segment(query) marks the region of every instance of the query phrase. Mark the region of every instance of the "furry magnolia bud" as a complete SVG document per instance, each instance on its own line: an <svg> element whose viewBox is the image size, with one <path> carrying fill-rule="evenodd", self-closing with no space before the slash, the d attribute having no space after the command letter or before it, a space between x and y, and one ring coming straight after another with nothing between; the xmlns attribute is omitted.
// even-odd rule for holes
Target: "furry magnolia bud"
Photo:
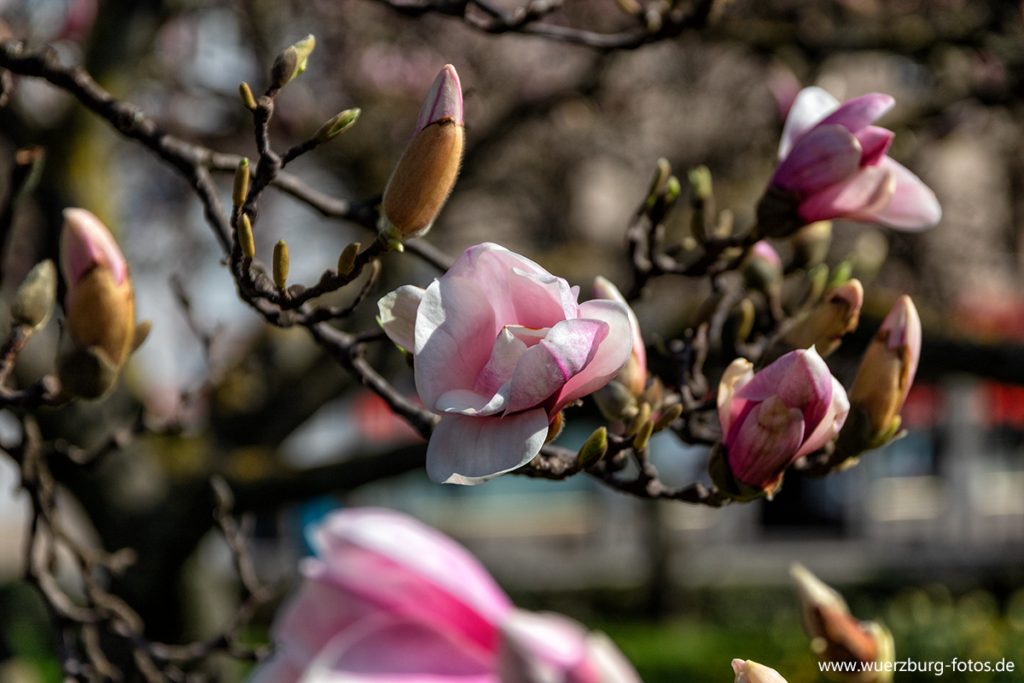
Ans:
<svg viewBox="0 0 1024 683"><path fill-rule="evenodd" d="M277 55L271 71L271 88L275 90L284 87L289 81L303 72L307 65L308 58L315 46L315 39L314 35L308 35L306 38L287 48Z"/></svg>
<svg viewBox="0 0 1024 683"><path fill-rule="evenodd" d="M17 291L11 310L12 319L17 323L33 329L37 329L43 326L48 321L56 299L57 283L57 272L54 263L49 260L45 260L34 267L25 278Z"/></svg>
<svg viewBox="0 0 1024 683"><path fill-rule="evenodd" d="M255 245L251 222L247 214L242 213L239 217L236 228L238 241L243 257L250 259L255 258Z"/></svg>
<svg viewBox="0 0 1024 683"><path fill-rule="evenodd" d="M326 143L339 135L353 125L357 120L361 112L358 108L344 110L323 124L314 134L312 138L319 144Z"/></svg>
<svg viewBox="0 0 1024 683"><path fill-rule="evenodd" d="M287 245L284 240L279 240L274 249L273 258L273 279L278 288L284 289L286 285L289 268L289 253Z"/></svg>
<svg viewBox="0 0 1024 683"><path fill-rule="evenodd" d="M249 162L247 158L243 157L240 161L236 170L233 187L232 196L232 202L235 207L241 207L244 203L247 196L250 178L249 171Z"/></svg>
<svg viewBox="0 0 1024 683"><path fill-rule="evenodd" d="M387 239L406 239L423 235L428 231L451 191L458 174L464 143L463 108L461 86L454 66L446 65L435 80L421 109L413 138L394 171L384 193L382 205L381 230Z"/></svg>
<svg viewBox="0 0 1024 683"><path fill-rule="evenodd" d="M340 255L337 266L338 273L341 275L347 275L352 272L357 257L361 248L361 243L354 242L347 245Z"/></svg>
<svg viewBox="0 0 1024 683"><path fill-rule="evenodd" d="M135 309L134 294L127 265L121 252L107 228L96 216L84 209L66 208L60 249L62 270L68 289L65 301L66 326L76 346L83 349L100 348L115 369L121 366L132 348L135 328Z"/></svg>

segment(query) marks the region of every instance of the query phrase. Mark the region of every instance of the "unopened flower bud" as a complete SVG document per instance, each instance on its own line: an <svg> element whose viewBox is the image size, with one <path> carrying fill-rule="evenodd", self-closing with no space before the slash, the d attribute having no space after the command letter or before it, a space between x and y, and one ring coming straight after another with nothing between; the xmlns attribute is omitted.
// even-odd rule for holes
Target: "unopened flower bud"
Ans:
<svg viewBox="0 0 1024 683"><path fill-rule="evenodd" d="M239 216L237 223L237 235L239 244L243 257L250 259L255 258L255 246L251 223L247 214L244 213Z"/></svg>
<svg viewBox="0 0 1024 683"><path fill-rule="evenodd" d="M809 348L814 345L822 357L829 356L840 344L843 336L856 329L863 300L863 287L858 280L852 279L831 291L828 295L794 325L785 336L784 341L794 348Z"/></svg>
<svg viewBox="0 0 1024 683"><path fill-rule="evenodd" d="M654 423L649 419L641 425L636 434L633 443L634 449L639 450L644 448L647 444L650 438L653 433Z"/></svg>
<svg viewBox="0 0 1024 683"><path fill-rule="evenodd" d="M872 622L861 622L852 615L840 594L822 582L803 566L794 563L790 571L799 597L804 628L811 640L811 649L823 663L849 663L857 667L838 674L837 679L852 683L877 683L891 679L891 672L884 672L885 666L867 667L871 664L892 662L894 655L891 633L879 624Z"/></svg>
<svg viewBox="0 0 1024 683"><path fill-rule="evenodd" d="M647 198L645 203L648 208L654 205L657 200L665 191L666 186L671 173L671 167L670 163L667 159L662 157L657 160L656 169L647 193Z"/></svg>
<svg viewBox="0 0 1024 683"><path fill-rule="evenodd" d="M698 166L689 171L688 178L691 188L690 200L693 211L691 219L691 233L696 240L703 243L710 237L710 225L714 220L714 199L712 189L712 177L709 169L705 166Z"/></svg>
<svg viewBox="0 0 1024 683"><path fill-rule="evenodd" d="M335 138L354 124L360 115L361 111L358 107L342 111L334 117L323 124L314 134L312 138L319 144L323 144Z"/></svg>
<svg viewBox="0 0 1024 683"><path fill-rule="evenodd" d="M249 162L247 158L243 157L239 162L234 179L232 195L232 200L234 207L241 207L247 198L250 177L249 170Z"/></svg>
<svg viewBox="0 0 1024 683"><path fill-rule="evenodd" d="M289 81L303 72L307 65L308 58L315 46L315 39L314 35L308 35L306 38L287 48L277 55L271 71L271 89L276 90L285 86Z"/></svg>
<svg viewBox="0 0 1024 683"><path fill-rule="evenodd" d="M671 426L676 420L680 418L683 412L683 406L680 404L676 404L663 412L654 424L653 431L655 432L659 432Z"/></svg>
<svg viewBox="0 0 1024 683"><path fill-rule="evenodd" d="M600 411L607 419L617 421L625 421L630 419L638 413L638 398L626 387L614 379L604 386L595 391L592 395Z"/></svg>
<svg viewBox="0 0 1024 683"><path fill-rule="evenodd" d="M756 319L756 309L750 298L744 298L729 312L723 331L723 336L729 339L734 343L741 343L746 342L752 332Z"/></svg>
<svg viewBox="0 0 1024 683"><path fill-rule="evenodd" d="M276 286L282 290L286 287L289 268L289 253L287 245L282 238L275 246L273 256L273 279Z"/></svg>
<svg viewBox="0 0 1024 683"><path fill-rule="evenodd" d="M49 319L56 299L57 287L57 272L54 263L49 260L45 260L33 267L17 290L11 309L12 318L15 323L23 325L31 329L36 330L44 326Z"/></svg>
<svg viewBox="0 0 1024 683"><path fill-rule="evenodd" d="M645 402L640 405L637 413L631 421L626 429L625 436L631 437L637 434L641 428L649 419L652 411L650 404Z"/></svg>
<svg viewBox="0 0 1024 683"><path fill-rule="evenodd" d="M734 659L732 662L732 666L735 676L735 683L786 683L786 681L778 672L771 668L750 660Z"/></svg>
<svg viewBox="0 0 1024 683"><path fill-rule="evenodd" d="M60 247L62 271L67 285L65 307L67 328L76 346L82 349L100 348L114 368L120 368L131 349L135 327L135 313L134 294L126 262L111 234L98 218L85 209L71 208L64 211L65 218Z"/></svg>
<svg viewBox="0 0 1024 683"><path fill-rule="evenodd" d="M361 243L357 242L353 242L345 247L338 259L337 270L340 275L348 275L353 269L356 258L361 248Z"/></svg>
<svg viewBox="0 0 1024 683"><path fill-rule="evenodd" d="M421 236L429 230L455 183L461 162L464 140L463 106L461 87L454 66L446 65L432 85L419 114L413 138L394 171L384 192L382 205L381 230L387 239L397 240Z"/></svg>
<svg viewBox="0 0 1024 683"><path fill-rule="evenodd" d="M921 324L916 308L909 296L903 295L897 301L884 321L865 354L850 391L851 405L866 418L870 434L875 443L868 448L877 447L894 436L899 429L899 413L911 388L920 357L921 341Z"/></svg>
<svg viewBox="0 0 1024 683"><path fill-rule="evenodd" d="M607 433L607 428L603 426L595 430L580 449L577 456L577 463L584 468L590 467L597 463L604 457L608 450Z"/></svg>
<svg viewBox="0 0 1024 683"><path fill-rule="evenodd" d="M828 254L832 239L832 221L817 221L803 227L793 234L791 241L793 248L793 261L792 265L796 268L811 268L823 263Z"/></svg>
<svg viewBox="0 0 1024 683"><path fill-rule="evenodd" d="M762 239L754 245L743 266L743 276L748 288L767 292L777 286L782 278L782 265L781 260L773 247Z"/></svg>
<svg viewBox="0 0 1024 683"><path fill-rule="evenodd" d="M249 111L256 109L256 102L250 87L247 83L243 82L239 84L239 93L243 104Z"/></svg>

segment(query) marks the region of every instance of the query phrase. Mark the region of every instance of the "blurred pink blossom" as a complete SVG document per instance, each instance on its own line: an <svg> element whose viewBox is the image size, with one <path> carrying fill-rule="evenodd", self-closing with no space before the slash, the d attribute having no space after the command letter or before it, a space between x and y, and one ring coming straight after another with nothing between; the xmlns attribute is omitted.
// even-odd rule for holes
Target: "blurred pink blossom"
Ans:
<svg viewBox="0 0 1024 683"><path fill-rule="evenodd" d="M406 515L388 510L367 508L339 511L328 516L314 537L318 558L305 560L301 568L304 580L299 590L278 614L273 627L276 653L255 671L250 683L326 683L344 680L376 683L640 683L635 670L604 634L587 632L579 623L557 614L527 612L516 609L478 561L456 542Z"/></svg>

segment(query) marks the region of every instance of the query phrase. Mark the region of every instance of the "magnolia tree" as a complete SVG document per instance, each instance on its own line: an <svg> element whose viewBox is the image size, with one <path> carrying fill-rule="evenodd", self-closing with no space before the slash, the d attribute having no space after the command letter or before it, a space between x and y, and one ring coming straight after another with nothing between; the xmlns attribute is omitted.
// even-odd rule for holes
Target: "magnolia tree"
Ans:
<svg viewBox="0 0 1024 683"><path fill-rule="evenodd" d="M275 616L271 648L243 645L239 631L276 593L258 581L235 510L276 505L423 466L437 485L480 485L501 474L559 480L582 475L633 497L718 507L774 497L790 469L818 478L852 467L860 456L902 436L900 413L914 379L921 350L921 322L910 296L899 296L877 330L849 387L833 376L826 359L858 324L865 291L848 267L826 268L833 220L868 223L899 231L926 231L942 219L937 197L917 176L887 155L895 133L880 126L895 100L877 92L841 102L819 87L801 89L788 109L775 167L745 227L715 208L710 171L699 166L678 177L666 159L650 159L654 176L624 232L630 279L617 285L596 271L590 293L494 241L463 245L454 259L424 241L457 183L463 153L473 135L458 74L452 64L416 86L426 94L410 140L379 195L355 204L322 194L283 169L339 136L358 135L360 109L345 109L286 151L276 150L272 122L289 86L319 55L312 35L279 52L256 90L241 82L239 104L250 112L255 145L250 159L217 151L164 131L143 110L110 94L81 67L67 65L56 52L8 39L0 51L5 92L44 79L186 179L200 205L240 300L269 326L300 329L347 373L381 397L428 445L352 463L317 480L283 476L256 482L214 471L178 491L191 509L145 519L189 530L182 551L189 552L213 520L231 545L243 590L238 612L218 638L180 646L159 642L133 603L133 571L158 584L165 548L117 546L130 532L103 539L103 550L69 533L57 503L62 485L79 498L100 528L117 528L117 512L90 489L90 473L112 452L149 433L173 437L195 425L142 419L91 450L68 443L51 424L52 415L118 394L130 355L146 339L151 323L137 321L130 267L116 241L89 207L64 207L58 272L48 259L35 266L10 298L11 326L0 359L0 404L20 422L19 438L4 451L17 464L33 510L23 570L50 610L66 678L85 680L199 680L204 659L217 652L260 662L251 677L259 682L371 679L620 682L639 680L636 672L608 638L560 615L519 611L468 552L438 532L395 512L359 508L329 515L315 533L316 558L302 563L302 583ZM403 14L445 12L482 31L532 33L604 49L636 47L704 28L724 9L711 1L645 8L621 1L630 24L620 32L604 33L543 21L556 7L534 3L512 14L480 2L455 6L395 4ZM257 259L257 236L276 229L259 215L262 201L280 190L322 212L368 229L315 283L289 283L289 245L277 241L270 264ZM885 627L855 620L839 595L798 565L793 571L813 652L824 661L865 665L850 681L886 680L895 647ZM711 284L702 312L678 339L651 341L631 308L661 278ZM649 457L651 436L659 431L707 448L709 480L676 487L663 482ZM13 373L23 348L53 314L62 318L61 344L49 372L34 382L18 384ZM3 232L36 181L43 151L28 147L17 153L3 208ZM593 402L605 421L578 450L558 444L563 423L579 405ZM419 259L437 271L426 288L404 283L388 293L377 282L406 259ZM691 233L682 244L668 242L665 225L687 195L692 209ZM769 667L739 658L731 663L737 682L784 681ZM85 589L73 596L54 577L57 555L69 555ZM348 322L357 311L375 307L378 325L360 328ZM413 376L419 402L392 385ZM234 177L228 207L215 176ZM346 305L325 304L331 293L350 290ZM396 374L392 365L401 353L412 368Z"/></svg>

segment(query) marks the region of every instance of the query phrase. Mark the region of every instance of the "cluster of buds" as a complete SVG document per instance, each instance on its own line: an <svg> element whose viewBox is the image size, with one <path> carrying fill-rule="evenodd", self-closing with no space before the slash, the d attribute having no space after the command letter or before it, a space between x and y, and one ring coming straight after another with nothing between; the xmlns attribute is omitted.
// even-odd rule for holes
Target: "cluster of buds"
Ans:
<svg viewBox="0 0 1024 683"><path fill-rule="evenodd" d="M790 569L801 605L802 620L806 632L811 639L811 648L820 661L827 663L856 663L857 667L848 671L833 671L832 675L845 683L887 683L892 677L892 663L896 657L892 633L882 625L875 622L862 622L853 617L846 603L840 594L822 582L803 566L796 564Z"/></svg>
<svg viewBox="0 0 1024 683"><path fill-rule="evenodd" d="M459 171L464 145L463 99L459 79L454 66L446 65L434 81L419 113L412 139L390 178L383 195L380 229L384 239L399 241L424 235L429 230L452 190Z"/></svg>
<svg viewBox="0 0 1024 683"><path fill-rule="evenodd" d="M751 500L766 494L770 499L780 485L784 472L794 461L821 448L840 432L849 411L849 403L843 386L833 377L824 361L813 348L790 352L756 374L751 363L743 358L736 359L727 368L720 382L717 400L723 439L713 450L709 463L709 473L720 490L734 500Z"/></svg>
<svg viewBox="0 0 1024 683"><path fill-rule="evenodd" d="M919 315L910 297L903 294L897 301L883 322L865 354L850 391L850 419L836 443L837 452L843 460L850 459L865 451L880 447L900 436L901 420L899 414L911 388L920 358L922 333Z"/></svg>
<svg viewBox="0 0 1024 683"><path fill-rule="evenodd" d="M112 388L119 372L129 355L142 343L149 331L149 320L136 325L134 293L126 261L108 229L97 217L85 209L66 208L60 246L61 266L67 286L65 302L65 325L71 344L58 357L58 374L65 392L70 395L88 399L100 397Z"/></svg>

